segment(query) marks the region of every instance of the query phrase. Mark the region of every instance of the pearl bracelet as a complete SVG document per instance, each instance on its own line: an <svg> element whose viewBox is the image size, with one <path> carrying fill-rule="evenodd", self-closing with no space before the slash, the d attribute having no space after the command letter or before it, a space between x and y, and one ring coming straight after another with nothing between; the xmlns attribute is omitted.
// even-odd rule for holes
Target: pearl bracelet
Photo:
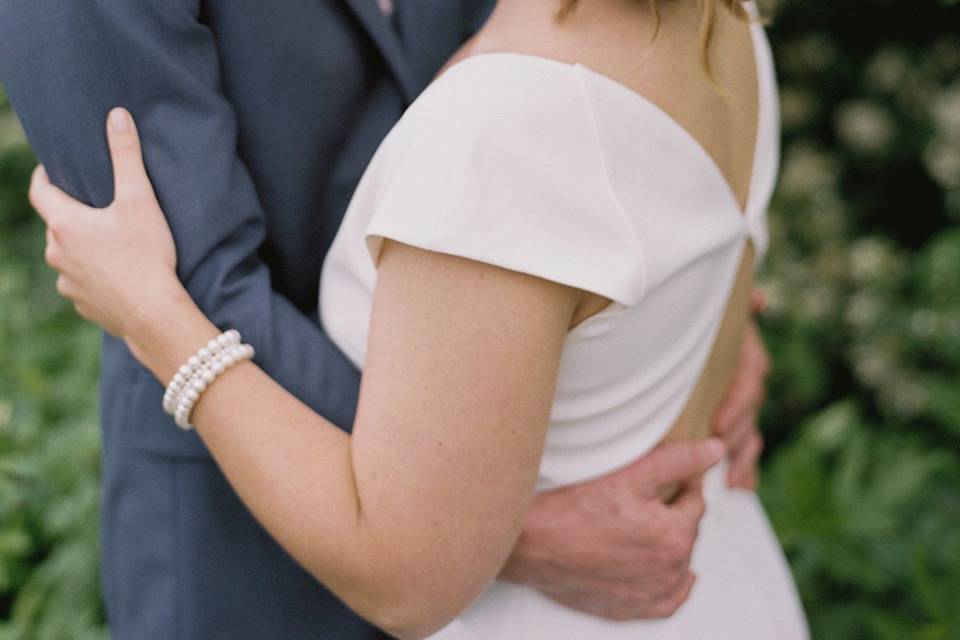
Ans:
<svg viewBox="0 0 960 640"><path fill-rule="evenodd" d="M252 359L255 354L252 346L241 343L241 335L235 330L228 330L210 341L187 360L174 375L167 387L162 402L164 411L173 416L178 427L184 430L192 429L190 419L193 409L203 392L225 371L239 362Z"/></svg>
<svg viewBox="0 0 960 640"><path fill-rule="evenodd" d="M189 382L195 378L201 367L210 361L219 353L224 350L240 344L241 336L236 330L228 330L216 338L212 339L183 365L173 377L167 387L163 400L163 408L167 414L174 415L182 393L186 389Z"/></svg>
<svg viewBox="0 0 960 640"><path fill-rule="evenodd" d="M236 364L253 358L255 354L253 347L246 344L235 344L219 351L209 360L203 363L184 387L179 396L176 409L174 413L175 423L183 430L190 430L194 427L190 422L193 409L205 390L223 373Z"/></svg>

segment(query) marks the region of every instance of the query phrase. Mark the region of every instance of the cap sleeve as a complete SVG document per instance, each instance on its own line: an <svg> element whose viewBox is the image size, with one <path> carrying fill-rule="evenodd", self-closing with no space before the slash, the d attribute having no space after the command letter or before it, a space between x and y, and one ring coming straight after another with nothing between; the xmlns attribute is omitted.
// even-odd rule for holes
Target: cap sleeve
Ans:
<svg viewBox="0 0 960 640"><path fill-rule="evenodd" d="M431 86L405 117L409 126L397 135L378 183L374 212L366 229L367 246L376 264L384 237L431 251L463 257L582 289L626 305L636 304L643 295L643 264L636 233L614 194L606 172L593 117L588 108L578 75L569 66L553 62L540 66L487 64L486 55L459 63Z"/></svg>

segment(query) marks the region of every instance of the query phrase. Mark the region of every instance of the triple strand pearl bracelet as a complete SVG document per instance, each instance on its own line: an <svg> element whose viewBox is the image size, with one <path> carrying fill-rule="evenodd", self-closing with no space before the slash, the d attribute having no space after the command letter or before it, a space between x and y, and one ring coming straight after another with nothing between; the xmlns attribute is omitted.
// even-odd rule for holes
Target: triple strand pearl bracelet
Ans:
<svg viewBox="0 0 960 640"><path fill-rule="evenodd" d="M210 340L207 345L201 348L183 364L168 384L163 400L163 409L168 414L174 416L175 422L180 429L187 431L194 429L190 419L194 407L205 390L222 374L237 363L252 359L255 353L253 347L247 344L242 344L239 332L231 329Z"/></svg>

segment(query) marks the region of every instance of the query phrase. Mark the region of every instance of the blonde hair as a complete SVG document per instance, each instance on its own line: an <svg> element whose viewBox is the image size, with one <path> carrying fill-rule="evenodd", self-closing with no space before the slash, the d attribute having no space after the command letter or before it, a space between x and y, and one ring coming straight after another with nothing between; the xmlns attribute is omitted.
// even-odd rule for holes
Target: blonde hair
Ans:
<svg viewBox="0 0 960 640"><path fill-rule="evenodd" d="M741 0L699 0L703 9L703 17L700 32L700 63L706 75L713 83L713 76L709 56L709 50L714 34L716 19L717 3L721 4L735 16L740 19L746 21L750 21L750 16L744 8ZM557 16L558 21L565 20L576 8L581 0L563 0ZM637 2L647 4L653 13L656 23L654 34L654 40L659 32L660 18L658 0L637 0Z"/></svg>

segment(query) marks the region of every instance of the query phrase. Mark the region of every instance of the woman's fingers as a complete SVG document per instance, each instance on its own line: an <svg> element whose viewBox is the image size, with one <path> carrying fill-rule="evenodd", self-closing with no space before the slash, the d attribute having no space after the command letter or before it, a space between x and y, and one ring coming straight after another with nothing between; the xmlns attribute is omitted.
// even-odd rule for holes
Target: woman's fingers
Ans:
<svg viewBox="0 0 960 640"><path fill-rule="evenodd" d="M114 175L115 189L114 200L129 202L147 196L152 196L153 191L144 164L139 136L132 115L124 108L115 108L108 114L107 133Z"/></svg>
<svg viewBox="0 0 960 640"><path fill-rule="evenodd" d="M32 175L28 195L31 204L43 220L47 223L48 227L56 227L62 216L67 212L85 206L75 200L49 181L46 171L42 165L38 165Z"/></svg>
<svg viewBox="0 0 960 640"><path fill-rule="evenodd" d="M50 227L48 225L46 232L46 244L44 252L44 258L46 263L52 268L59 271L61 266L60 259L60 254L58 245Z"/></svg>

